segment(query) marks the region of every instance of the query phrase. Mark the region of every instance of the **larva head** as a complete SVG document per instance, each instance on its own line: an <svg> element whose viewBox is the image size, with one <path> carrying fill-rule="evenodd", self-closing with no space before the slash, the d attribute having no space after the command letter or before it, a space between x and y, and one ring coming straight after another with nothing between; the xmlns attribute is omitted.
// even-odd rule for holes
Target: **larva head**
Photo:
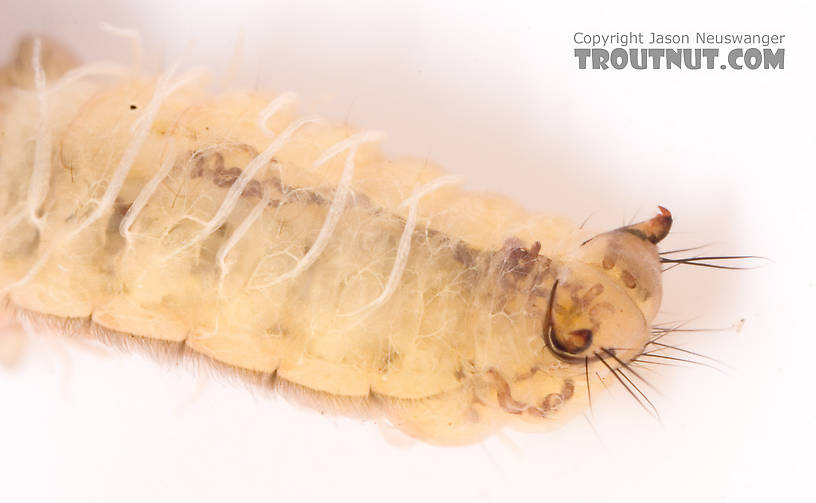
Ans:
<svg viewBox="0 0 816 503"><path fill-rule="evenodd" d="M541 423L540 417L551 418L557 413L560 418L565 418L580 410L586 403L586 387L596 372L601 376L614 372L639 355L650 339L650 324L660 306L662 289L660 259L655 245L667 235L672 222L670 213L661 207L661 213L650 220L597 235L566 256L549 259L538 256L538 244L528 249L511 242L502 258L502 284L512 285L516 294L499 297L505 314L512 320L502 325L505 317L494 317L490 322L519 337L495 338L508 346L493 348L487 372L499 410L518 427L529 425L536 429L553 422Z"/></svg>
<svg viewBox="0 0 816 503"><path fill-rule="evenodd" d="M660 207L662 213L649 220L601 234L583 243L577 251L557 274L557 281L551 293L544 330L544 335L548 348L561 360L585 366L588 360L594 361L609 357L614 367L635 357L649 340L649 326L660 306L662 291L660 259L655 245L668 234L672 221L670 211Z"/></svg>

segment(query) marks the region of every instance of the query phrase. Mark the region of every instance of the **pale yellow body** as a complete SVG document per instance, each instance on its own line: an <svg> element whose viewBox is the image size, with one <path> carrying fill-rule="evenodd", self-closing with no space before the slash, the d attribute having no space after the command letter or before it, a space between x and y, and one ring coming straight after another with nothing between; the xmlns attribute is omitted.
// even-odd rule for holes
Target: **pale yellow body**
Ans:
<svg viewBox="0 0 816 503"><path fill-rule="evenodd" d="M268 150L298 118L295 106L270 93L239 92L210 96L202 79L149 79L130 75L90 77L54 84L61 71L50 73L45 108L42 89L0 88L0 295L15 313L148 339L174 342L217 362L293 384L319 400L351 403L386 417L409 434L440 444L474 441L500 426L543 427L585 406L584 359L577 365L553 356L543 336L549 297L555 297L552 322L557 328L590 319L597 339L643 347L660 298L655 247L639 249L639 240L628 234L619 240L650 261L643 271L587 264L610 257L580 245L592 235L561 219L532 214L503 197L467 192L452 184L433 185L444 173L421 160L385 158L373 140L346 145L327 160L326 153L359 132L344 125L320 120L297 127L271 155ZM47 171L36 172L37 150L48 137ZM397 257L405 232L409 243L404 269L397 267ZM257 170L240 191L233 190L240 174L254 166ZM337 204L344 176L350 176L349 195L344 204ZM263 110L277 97L280 107L270 115ZM587 364L593 372L607 370L594 361ZM527 254L537 241L542 247L534 256ZM45 188L37 205L36 183ZM331 226L331 208L341 209ZM638 286L625 285L634 274ZM414 231L404 231L414 217Z"/></svg>

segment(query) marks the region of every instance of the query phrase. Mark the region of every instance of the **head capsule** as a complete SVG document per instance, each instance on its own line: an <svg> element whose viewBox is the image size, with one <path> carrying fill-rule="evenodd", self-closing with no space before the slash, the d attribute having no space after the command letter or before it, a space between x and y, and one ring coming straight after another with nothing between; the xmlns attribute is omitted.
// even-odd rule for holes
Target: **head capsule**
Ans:
<svg viewBox="0 0 816 503"><path fill-rule="evenodd" d="M656 244L668 234L672 221L671 214L663 207L660 214L649 220L600 234L584 242L571 253L548 262L541 282L532 291L536 293L534 307L528 313L540 321L527 325L530 337L538 337L538 349L532 369L522 367L509 352L499 365L488 373L494 384L497 404L505 416L518 418L518 422L537 428L541 425L539 418L567 417L581 410L585 405L590 377L596 373L603 376L625 365L640 354L651 337L650 325L659 309L662 295L661 264ZM537 303L537 299L546 299L543 306Z"/></svg>
<svg viewBox="0 0 816 503"><path fill-rule="evenodd" d="M604 358L627 361L636 356L648 341L650 324L659 309L662 295L660 258L655 245L668 234L672 221L669 211L661 207L661 213L650 220L597 235L583 243L563 264L551 294L544 335L548 348L563 361L585 364L587 359L596 360Z"/></svg>

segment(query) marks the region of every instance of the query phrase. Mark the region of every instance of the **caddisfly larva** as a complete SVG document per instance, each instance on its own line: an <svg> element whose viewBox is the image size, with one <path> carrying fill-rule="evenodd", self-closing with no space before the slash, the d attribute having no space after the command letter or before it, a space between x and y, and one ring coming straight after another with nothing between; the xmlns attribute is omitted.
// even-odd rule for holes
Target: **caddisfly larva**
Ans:
<svg viewBox="0 0 816 503"><path fill-rule="evenodd" d="M638 400L637 373L628 366L653 338L652 323L661 303L661 258L655 246L668 234L673 219L666 208L647 221L595 235L561 218L532 214L503 197L465 192L454 179L422 160L385 158L376 144L381 136L315 117L298 118L293 95L250 92L205 93L201 74L176 75L174 68L154 79L114 65L77 66L68 52L44 40L27 40L0 78L0 296L10 318L52 327L69 335L96 337L118 344L138 343L213 362L310 401L318 408L354 409L385 418L408 434L437 444L474 442L501 427L540 430L583 410L591 399L590 374L615 376Z"/></svg>

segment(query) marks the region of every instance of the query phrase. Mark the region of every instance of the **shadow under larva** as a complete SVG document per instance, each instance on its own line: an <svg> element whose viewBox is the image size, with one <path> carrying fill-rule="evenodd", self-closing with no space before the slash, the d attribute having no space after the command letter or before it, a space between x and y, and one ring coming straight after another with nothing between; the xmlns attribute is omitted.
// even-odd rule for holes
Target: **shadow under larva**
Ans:
<svg viewBox="0 0 816 503"><path fill-rule="evenodd" d="M317 117L300 117L294 94L257 91L206 92L203 74L180 72L175 64L159 76L144 75L130 66L103 63L79 64L69 51L43 37L23 40L15 59L0 72L0 291L7 318L166 357L204 362L266 387L273 387L320 410L384 418L410 435L435 444L470 444L503 427L534 431L546 429L585 410L599 389L591 376L616 381L648 412L655 412L635 364L649 358L670 358L657 351L663 327L652 324L661 304L663 267L673 264L712 264L659 252L657 246L670 231L673 215L662 206L652 219L596 233L559 217L531 213L505 197L462 191L457 180L423 158L386 159L378 147L381 135Z"/></svg>

